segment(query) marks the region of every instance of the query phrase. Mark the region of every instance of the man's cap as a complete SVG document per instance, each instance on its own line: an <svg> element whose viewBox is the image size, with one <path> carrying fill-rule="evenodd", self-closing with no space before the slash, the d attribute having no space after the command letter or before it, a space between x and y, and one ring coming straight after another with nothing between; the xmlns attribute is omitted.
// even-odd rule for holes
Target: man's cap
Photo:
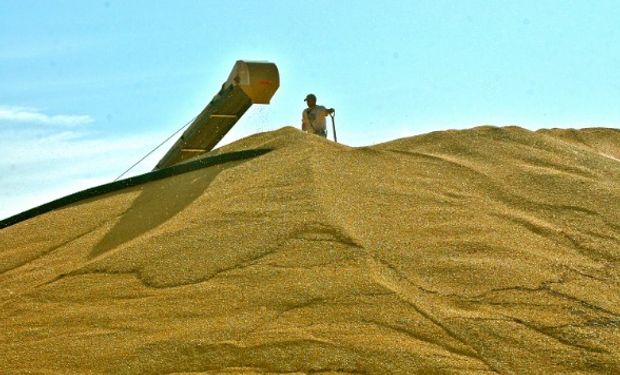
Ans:
<svg viewBox="0 0 620 375"><path fill-rule="evenodd" d="M316 96L313 94L308 94L304 100L304 101L308 101L308 99L312 99L316 100Z"/></svg>

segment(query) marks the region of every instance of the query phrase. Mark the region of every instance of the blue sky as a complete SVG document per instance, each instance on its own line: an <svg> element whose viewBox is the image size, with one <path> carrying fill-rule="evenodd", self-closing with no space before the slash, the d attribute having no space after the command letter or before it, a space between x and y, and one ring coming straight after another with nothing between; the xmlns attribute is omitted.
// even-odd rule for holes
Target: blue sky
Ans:
<svg viewBox="0 0 620 375"><path fill-rule="evenodd" d="M269 106L254 105L226 137L224 143L258 132L277 129L287 125L299 126L306 93L316 93L319 104L335 107L339 142L354 146L369 145L405 136L452 128L467 128L484 124L521 126L531 129L551 127L574 128L597 126L620 128L620 1L320 1L302 2L281 0L243 1L0 1L0 219L73 192L110 181L202 110L226 79L236 60L269 60L279 65L281 86ZM170 145L166 145L131 173L150 171Z"/></svg>

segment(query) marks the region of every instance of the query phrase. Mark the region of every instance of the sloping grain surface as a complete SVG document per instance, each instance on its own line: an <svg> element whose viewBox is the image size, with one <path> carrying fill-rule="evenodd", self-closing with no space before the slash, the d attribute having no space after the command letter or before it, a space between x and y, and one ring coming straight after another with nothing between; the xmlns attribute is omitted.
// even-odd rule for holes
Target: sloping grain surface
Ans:
<svg viewBox="0 0 620 375"><path fill-rule="evenodd" d="M620 373L620 131L611 129L551 130L532 132L516 127L481 127L468 130L437 132L363 148L350 148L289 128L253 136L206 155L261 148L273 150L253 159L227 162L82 201L0 230L0 373L81 373L150 374L179 373L378 373L506 373Z"/></svg>

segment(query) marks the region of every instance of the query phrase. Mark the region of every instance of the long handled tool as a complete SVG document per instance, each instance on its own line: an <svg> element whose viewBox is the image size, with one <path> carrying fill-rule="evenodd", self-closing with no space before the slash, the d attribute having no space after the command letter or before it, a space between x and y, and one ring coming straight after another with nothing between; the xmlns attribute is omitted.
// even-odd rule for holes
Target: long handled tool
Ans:
<svg viewBox="0 0 620 375"><path fill-rule="evenodd" d="M337 143L336 129L335 126L335 112L330 114L332 125L333 133L334 137L334 141Z"/></svg>

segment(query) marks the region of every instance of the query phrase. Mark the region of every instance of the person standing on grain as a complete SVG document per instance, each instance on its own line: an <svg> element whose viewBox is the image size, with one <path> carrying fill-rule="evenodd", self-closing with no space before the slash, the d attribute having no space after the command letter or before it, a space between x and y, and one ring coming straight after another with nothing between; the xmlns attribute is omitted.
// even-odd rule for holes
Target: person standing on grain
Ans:
<svg viewBox="0 0 620 375"><path fill-rule="evenodd" d="M305 99L308 108L304 109L302 113L302 125L301 127L303 131L318 135L327 138L326 122L325 120L326 116L335 112L333 108L328 108L316 104L316 96L313 94L308 94Z"/></svg>

